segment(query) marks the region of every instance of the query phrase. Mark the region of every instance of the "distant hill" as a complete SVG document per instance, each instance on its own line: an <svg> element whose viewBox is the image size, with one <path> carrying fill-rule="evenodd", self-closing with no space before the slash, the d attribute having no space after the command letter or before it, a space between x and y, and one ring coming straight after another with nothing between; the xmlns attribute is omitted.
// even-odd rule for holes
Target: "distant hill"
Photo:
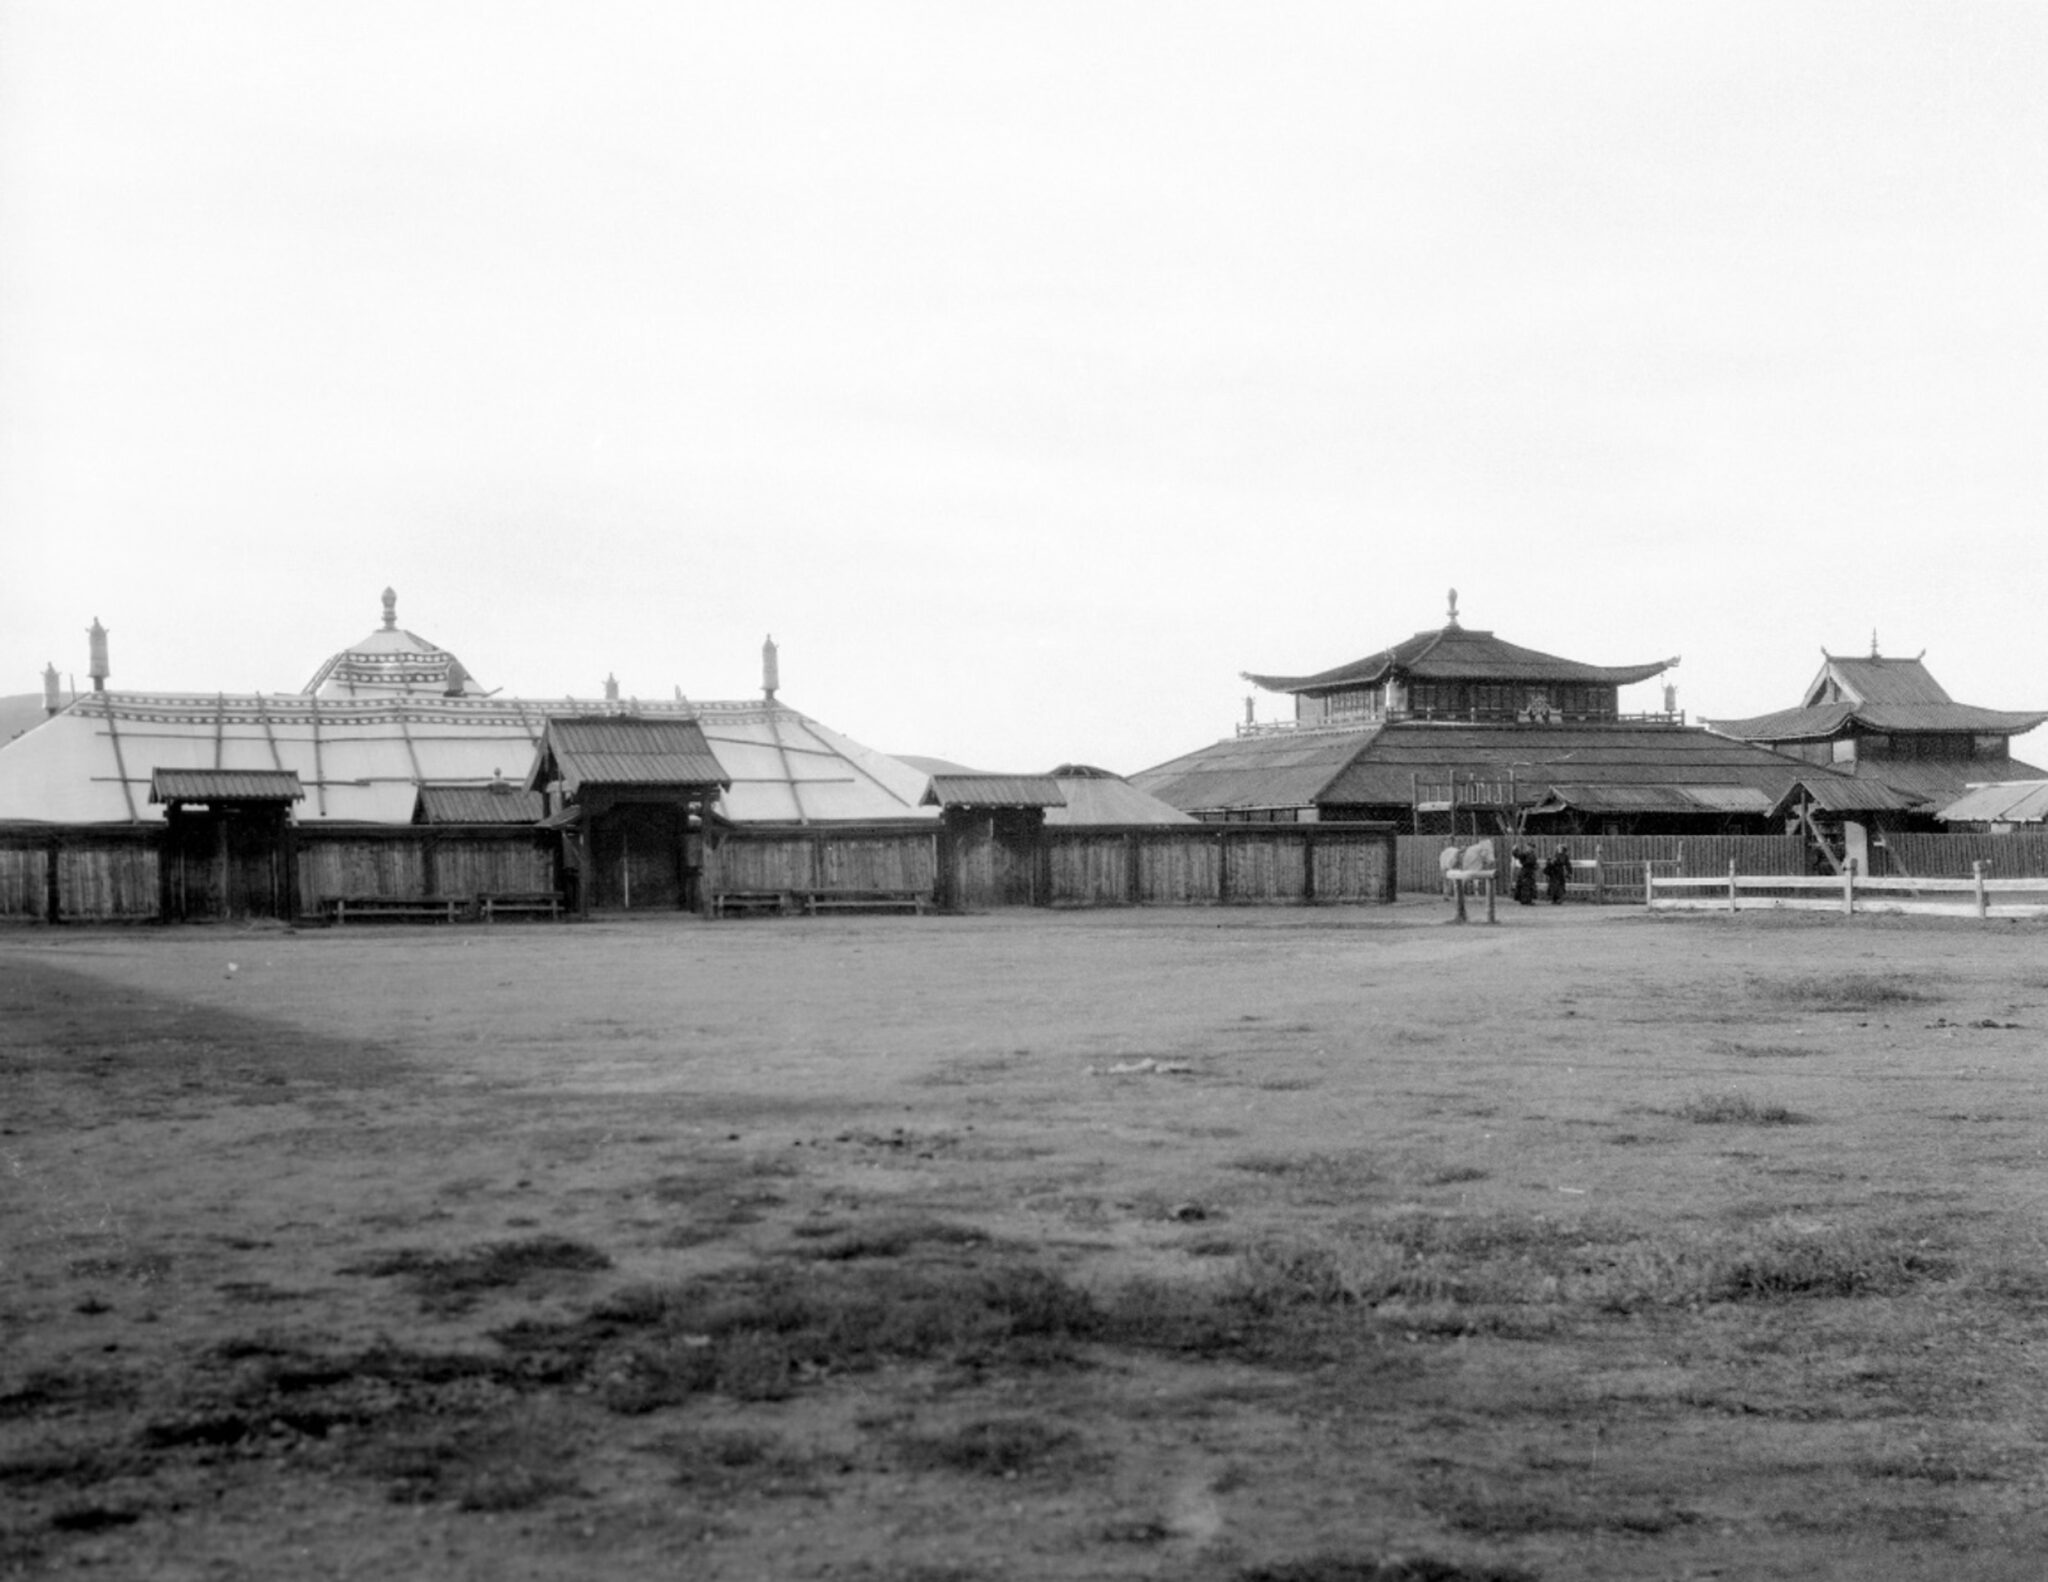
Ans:
<svg viewBox="0 0 2048 1582"><path fill-rule="evenodd" d="M28 694L0 696L0 745L45 719L43 694L38 692Z"/></svg>

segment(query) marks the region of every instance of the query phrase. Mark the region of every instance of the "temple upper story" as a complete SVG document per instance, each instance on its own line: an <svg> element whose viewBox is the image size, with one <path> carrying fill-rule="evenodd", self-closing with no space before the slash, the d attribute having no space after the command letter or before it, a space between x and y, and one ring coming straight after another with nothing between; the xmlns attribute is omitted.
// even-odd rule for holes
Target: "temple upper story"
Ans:
<svg viewBox="0 0 2048 1582"><path fill-rule="evenodd" d="M382 592L383 616L381 627L327 659L301 690L302 694L326 698L456 697L486 695L455 655L396 624L396 592L388 587Z"/></svg>
<svg viewBox="0 0 2048 1582"><path fill-rule="evenodd" d="M1295 699L1295 725L1337 728L1403 720L1544 724L1620 720L1619 688L1657 676L1680 662L1675 658L1627 666L1601 666L1547 654L1504 641L1490 632L1465 629L1457 619L1456 591L1452 589L1446 623L1347 664L1309 675L1293 676L1243 673L1244 679L1265 690L1289 694ZM1665 712L1652 718L1676 718L1674 701L1667 687Z"/></svg>

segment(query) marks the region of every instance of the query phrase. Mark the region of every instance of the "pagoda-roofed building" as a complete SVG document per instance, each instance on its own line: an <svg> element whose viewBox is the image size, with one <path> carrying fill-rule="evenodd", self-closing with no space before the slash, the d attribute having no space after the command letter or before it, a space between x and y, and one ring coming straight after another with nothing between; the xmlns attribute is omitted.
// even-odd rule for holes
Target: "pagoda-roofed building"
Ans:
<svg viewBox="0 0 2048 1582"><path fill-rule="evenodd" d="M1797 783L1843 780L1832 771L1687 724L1667 686L1662 710L1624 715L1620 689L1658 677L1677 659L1610 667L1542 653L1459 624L1454 591L1445 624L1338 668L1300 677L1245 673L1254 684L1294 698L1295 720L1261 725L1248 719L1230 738L1132 776L1133 785L1201 819L1279 821L1390 820L1406 833L1518 830L1604 834L1762 833L1782 828L1781 802Z"/></svg>
<svg viewBox="0 0 2048 1582"><path fill-rule="evenodd" d="M1900 658L1881 655L1874 636L1869 656L1845 657L1823 652L1823 664L1796 707L1746 719L1717 719L1708 724L1720 733L1887 788L1903 797L1914 814L1931 817L1974 786L2041 779L2044 771L2011 757L2010 741L2048 720L2048 711L2008 711L1955 702L1926 667L1923 656Z"/></svg>
<svg viewBox="0 0 2048 1582"><path fill-rule="evenodd" d="M1486 631L1468 630L1459 624L1453 589L1445 626L1417 634L1365 658L1309 676L1243 675L1261 689L1293 696L1296 725L1347 725L1409 720L1517 723L1612 722L1619 719L1619 688L1653 678L1680 662L1675 658L1628 666L1600 666L1555 656L1509 643Z"/></svg>

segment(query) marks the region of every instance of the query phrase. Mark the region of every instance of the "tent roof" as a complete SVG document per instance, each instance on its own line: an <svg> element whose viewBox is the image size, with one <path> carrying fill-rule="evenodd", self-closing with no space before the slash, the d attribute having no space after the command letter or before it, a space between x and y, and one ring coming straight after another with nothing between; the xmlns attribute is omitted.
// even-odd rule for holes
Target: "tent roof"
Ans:
<svg viewBox="0 0 2048 1582"><path fill-rule="evenodd" d="M482 696L483 690L454 655L428 640L396 626L396 593L388 587L382 594L384 613L381 627L326 659L301 692L328 698L434 696Z"/></svg>
<svg viewBox="0 0 2048 1582"><path fill-rule="evenodd" d="M728 784L719 810L734 822L843 822L937 817L917 807L927 776L830 730L784 704L761 701L632 703L436 696L330 699L301 695L192 695L113 692L83 694L64 711L0 747L0 820L106 824L162 817L146 797L154 768L291 770L307 792L298 819L400 824L412 820L420 784L486 786L495 780L522 778L532 763L549 717L618 715L694 721Z"/></svg>

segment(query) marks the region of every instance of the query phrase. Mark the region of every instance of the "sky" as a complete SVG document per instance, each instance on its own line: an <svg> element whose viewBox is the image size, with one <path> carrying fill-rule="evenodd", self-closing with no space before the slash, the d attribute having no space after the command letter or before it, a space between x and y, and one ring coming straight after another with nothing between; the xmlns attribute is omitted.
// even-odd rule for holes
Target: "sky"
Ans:
<svg viewBox="0 0 2048 1582"><path fill-rule="evenodd" d="M1795 704L1828 652L1924 655L1955 698L1996 708L2048 708L2040 629L2048 559L2048 8L2037 4L1265 3L642 3L421 0L0 0L0 694L36 691L46 662L85 682L88 625L108 628L116 689L287 693L380 621L382 588L397 589L399 619L505 695L756 696L765 635L779 643L782 700L868 746L1008 771L1087 761L1129 774L1231 734L1257 673L1318 672L1442 623L1453 586L1464 626L1599 665L1683 657L1670 679L1692 717L1741 717ZM1660 706L1654 683L1623 692L1625 709Z"/></svg>

